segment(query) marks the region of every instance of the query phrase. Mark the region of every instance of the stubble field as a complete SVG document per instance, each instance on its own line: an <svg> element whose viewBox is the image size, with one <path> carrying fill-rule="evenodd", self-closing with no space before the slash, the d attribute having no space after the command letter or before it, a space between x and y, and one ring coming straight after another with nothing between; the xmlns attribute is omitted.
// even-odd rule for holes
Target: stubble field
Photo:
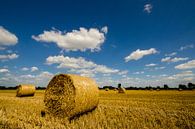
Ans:
<svg viewBox="0 0 195 129"><path fill-rule="evenodd" d="M44 91L37 91L34 97L29 97L19 98L15 97L15 91L6 91L0 90L0 128L13 129L29 129L33 128L40 129L56 129L60 128L81 129L86 129L90 128L99 129L121 129L125 128L130 129L153 129L151 128L160 129L176 129L180 128L185 129L195 129L195 91L146 91L142 90L134 91L129 91L125 94L119 94L115 91L100 91L99 102L98 108L90 113L82 115L78 118L68 121L64 119L56 119L48 116L42 117L41 112L44 108L43 98L44 96Z"/></svg>

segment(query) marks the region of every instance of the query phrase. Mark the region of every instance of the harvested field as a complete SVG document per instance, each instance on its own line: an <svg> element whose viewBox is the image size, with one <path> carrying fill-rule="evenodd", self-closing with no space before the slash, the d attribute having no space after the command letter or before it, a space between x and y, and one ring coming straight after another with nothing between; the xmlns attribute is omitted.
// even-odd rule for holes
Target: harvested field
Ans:
<svg viewBox="0 0 195 129"><path fill-rule="evenodd" d="M8 91L2 90L0 93L0 128L13 129L22 129L26 128L30 129L33 128L42 129L65 128L75 129L79 128L83 129L92 128L96 129L105 128L113 129L118 128L122 129L124 128L133 129L137 128L142 129L152 129L150 128L160 129L158 128L165 129L169 128L172 129L195 129L195 91L162 91L147 91L141 90L133 91L126 91L126 94L120 94L116 91L100 91L99 102L97 109L87 114L85 114L76 119L74 119L70 122L62 119L58 119L51 117L42 117L41 114L42 109L44 109L44 91L37 91L34 97L30 97L20 98L15 97L15 91Z"/></svg>

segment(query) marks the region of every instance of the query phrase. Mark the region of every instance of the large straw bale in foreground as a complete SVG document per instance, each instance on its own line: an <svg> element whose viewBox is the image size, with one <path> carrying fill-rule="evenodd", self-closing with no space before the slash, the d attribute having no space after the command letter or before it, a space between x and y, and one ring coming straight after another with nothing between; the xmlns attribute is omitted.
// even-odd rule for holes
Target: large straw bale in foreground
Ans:
<svg viewBox="0 0 195 129"><path fill-rule="evenodd" d="M51 115L59 117L63 118L66 117L70 119L76 116L92 110L96 108L98 104L99 100L98 95L99 97L99 93L98 87L95 81L89 78L71 74L61 74L54 76L52 80L49 83L46 89L45 93L45 97L44 99L46 111L49 114L53 114Z"/></svg>
<svg viewBox="0 0 195 129"><path fill-rule="evenodd" d="M34 96L35 92L36 89L34 85L26 84L22 84L18 86L17 89L16 96L19 97L32 96Z"/></svg>

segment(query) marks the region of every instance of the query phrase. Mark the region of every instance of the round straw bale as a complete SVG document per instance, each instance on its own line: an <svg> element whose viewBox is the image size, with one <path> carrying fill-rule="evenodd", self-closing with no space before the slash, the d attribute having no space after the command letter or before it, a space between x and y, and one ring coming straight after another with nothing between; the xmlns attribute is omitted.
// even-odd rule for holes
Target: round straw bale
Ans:
<svg viewBox="0 0 195 129"><path fill-rule="evenodd" d="M98 95L99 97L99 92L98 87L95 81L90 78L86 77L84 77L72 74L60 74L55 76L54 76L50 82L49 83L46 89L45 94L44 100L46 113L57 117L64 118L68 118L70 119L78 115L91 111L97 107L99 100Z"/></svg>
<svg viewBox="0 0 195 129"><path fill-rule="evenodd" d="M112 90L117 91L117 89L115 88Z"/></svg>
<svg viewBox="0 0 195 129"><path fill-rule="evenodd" d="M120 83L118 85L118 93L125 93L126 89L122 87Z"/></svg>
<svg viewBox="0 0 195 129"><path fill-rule="evenodd" d="M178 91L182 91L184 89L179 88Z"/></svg>
<svg viewBox="0 0 195 129"><path fill-rule="evenodd" d="M109 88L105 88L105 91L109 91Z"/></svg>
<svg viewBox="0 0 195 129"><path fill-rule="evenodd" d="M34 96L35 92L36 89L34 85L26 84L21 84L17 87L16 96L19 97L32 96Z"/></svg>
<svg viewBox="0 0 195 129"><path fill-rule="evenodd" d="M118 93L125 93L126 91L126 89L122 87L121 87L119 88L118 89Z"/></svg>

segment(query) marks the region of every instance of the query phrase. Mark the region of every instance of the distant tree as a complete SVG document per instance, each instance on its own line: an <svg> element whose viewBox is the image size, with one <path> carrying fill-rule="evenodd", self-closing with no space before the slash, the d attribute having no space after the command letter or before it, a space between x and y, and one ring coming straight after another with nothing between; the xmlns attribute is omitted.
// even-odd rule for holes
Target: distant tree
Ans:
<svg viewBox="0 0 195 129"><path fill-rule="evenodd" d="M179 87L177 88L182 89L184 90L187 89L187 86L183 84L179 84Z"/></svg>
<svg viewBox="0 0 195 129"><path fill-rule="evenodd" d="M188 83L188 88L191 89L195 89L195 84L191 83Z"/></svg>
<svg viewBox="0 0 195 129"><path fill-rule="evenodd" d="M108 89L112 90L116 88L112 86L103 86L103 89Z"/></svg>
<svg viewBox="0 0 195 129"><path fill-rule="evenodd" d="M7 88L4 86L0 86L1 91L2 90Z"/></svg>
<svg viewBox="0 0 195 129"><path fill-rule="evenodd" d="M124 88L127 90L137 90L139 88L131 86L129 87Z"/></svg>
<svg viewBox="0 0 195 129"><path fill-rule="evenodd" d="M121 88L121 83L119 83L118 86L118 88Z"/></svg>
<svg viewBox="0 0 195 129"><path fill-rule="evenodd" d="M166 84L164 84L164 89L167 89L165 90L169 89L168 85Z"/></svg>
<svg viewBox="0 0 195 129"><path fill-rule="evenodd" d="M160 89L160 86L155 87L158 89Z"/></svg>

